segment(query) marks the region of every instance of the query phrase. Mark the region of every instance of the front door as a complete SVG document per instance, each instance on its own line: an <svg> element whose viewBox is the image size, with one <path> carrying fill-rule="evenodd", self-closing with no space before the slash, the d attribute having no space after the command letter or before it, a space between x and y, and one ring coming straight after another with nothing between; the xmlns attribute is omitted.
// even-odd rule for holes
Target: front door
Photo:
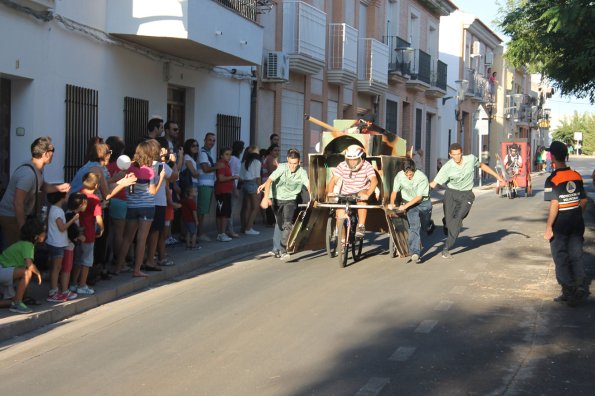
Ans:
<svg viewBox="0 0 595 396"><path fill-rule="evenodd" d="M10 99L11 97L11 81L0 77L0 198L2 197L9 181L10 173L10 127L11 105Z"/></svg>
<svg viewBox="0 0 595 396"><path fill-rule="evenodd" d="M179 140L175 143L181 146L186 139L185 134L185 100L186 92L185 88L170 86L168 88L167 117L167 120L176 122L179 128L178 139Z"/></svg>

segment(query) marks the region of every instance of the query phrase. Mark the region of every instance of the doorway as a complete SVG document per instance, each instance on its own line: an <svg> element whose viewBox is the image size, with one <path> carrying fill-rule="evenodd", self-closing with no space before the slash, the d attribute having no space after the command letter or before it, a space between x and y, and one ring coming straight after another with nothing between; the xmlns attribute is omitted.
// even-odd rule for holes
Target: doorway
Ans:
<svg viewBox="0 0 595 396"><path fill-rule="evenodd" d="M186 89L181 87L169 86L168 89L167 112L167 121L175 121L178 125L179 129L178 136L178 141L174 143L179 147L186 141L185 132L185 113L186 93Z"/></svg>
<svg viewBox="0 0 595 396"><path fill-rule="evenodd" d="M4 78L0 78L0 198L2 197L9 181L10 173L10 135L11 113L11 81Z"/></svg>

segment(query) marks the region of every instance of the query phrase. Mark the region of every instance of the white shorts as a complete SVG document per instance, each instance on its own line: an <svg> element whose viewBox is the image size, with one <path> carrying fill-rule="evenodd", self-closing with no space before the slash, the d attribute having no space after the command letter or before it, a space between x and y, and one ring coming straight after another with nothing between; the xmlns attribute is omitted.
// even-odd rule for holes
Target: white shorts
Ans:
<svg viewBox="0 0 595 396"><path fill-rule="evenodd" d="M86 267L92 267L94 259L94 243L82 243L75 247L75 254L74 265L82 265Z"/></svg>

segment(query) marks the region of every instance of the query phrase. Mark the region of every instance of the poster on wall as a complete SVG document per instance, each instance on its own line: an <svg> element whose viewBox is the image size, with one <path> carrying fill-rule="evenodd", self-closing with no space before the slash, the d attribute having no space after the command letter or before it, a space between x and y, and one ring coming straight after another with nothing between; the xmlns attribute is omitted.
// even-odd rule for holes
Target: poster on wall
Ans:
<svg viewBox="0 0 595 396"><path fill-rule="evenodd" d="M501 148L500 157L502 160L502 164L509 180L514 178L519 187L526 187L528 180L531 164L532 163L530 149L528 142L525 140L515 140L513 141L506 141L501 143Z"/></svg>

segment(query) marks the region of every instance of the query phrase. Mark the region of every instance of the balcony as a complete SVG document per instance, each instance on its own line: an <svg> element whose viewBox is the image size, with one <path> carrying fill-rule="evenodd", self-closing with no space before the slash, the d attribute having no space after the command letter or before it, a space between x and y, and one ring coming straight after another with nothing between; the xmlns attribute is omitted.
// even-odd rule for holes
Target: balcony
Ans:
<svg viewBox="0 0 595 396"><path fill-rule="evenodd" d="M424 92L431 87L431 56L422 50L416 49L413 53L413 66L411 72L411 79L406 82L406 87L414 91Z"/></svg>
<svg viewBox="0 0 595 396"><path fill-rule="evenodd" d="M381 42L371 38L360 39L360 44L358 52L358 73L357 88L359 92L365 92L371 95L382 95L388 87L388 75L389 53L389 47Z"/></svg>
<svg viewBox="0 0 595 396"><path fill-rule="evenodd" d="M431 87L425 91L426 96L436 98L440 98L446 95L447 79L447 65L443 62L438 60L434 64L431 75Z"/></svg>
<svg viewBox="0 0 595 396"><path fill-rule="evenodd" d="M358 32L355 28L343 23L341 24L329 24L329 55L327 77L329 83L345 85L349 84L356 80L357 76L357 46Z"/></svg>
<svg viewBox="0 0 595 396"><path fill-rule="evenodd" d="M487 79L482 74L478 73L473 69L467 68L465 71L465 79L469 81L469 85L466 93L465 94L466 98L469 98L473 101L484 103L489 103L493 101L495 97L494 93L490 91Z"/></svg>
<svg viewBox="0 0 595 396"><path fill-rule="evenodd" d="M326 25L326 14L322 11L308 4L301 1L284 1L282 5L283 9L283 51L288 54L289 60L290 70L297 73L309 75L316 74L322 70L325 64L326 48L325 49Z"/></svg>
<svg viewBox="0 0 595 396"><path fill-rule="evenodd" d="M241 65L253 66L262 64L263 28L252 19L257 11L258 0L203 1L193 0L184 1L174 0L107 0L107 32L119 38L153 50L157 52L214 66Z"/></svg>
<svg viewBox="0 0 595 396"><path fill-rule="evenodd" d="M49 11L55 9L55 0L13 0L13 2L20 6L27 7L35 11Z"/></svg>
<svg viewBox="0 0 595 396"><path fill-rule="evenodd" d="M383 36L383 42L389 46L389 59L388 72L390 81L403 83L410 79L411 69L414 54L414 50L411 46L410 43L397 36Z"/></svg>

